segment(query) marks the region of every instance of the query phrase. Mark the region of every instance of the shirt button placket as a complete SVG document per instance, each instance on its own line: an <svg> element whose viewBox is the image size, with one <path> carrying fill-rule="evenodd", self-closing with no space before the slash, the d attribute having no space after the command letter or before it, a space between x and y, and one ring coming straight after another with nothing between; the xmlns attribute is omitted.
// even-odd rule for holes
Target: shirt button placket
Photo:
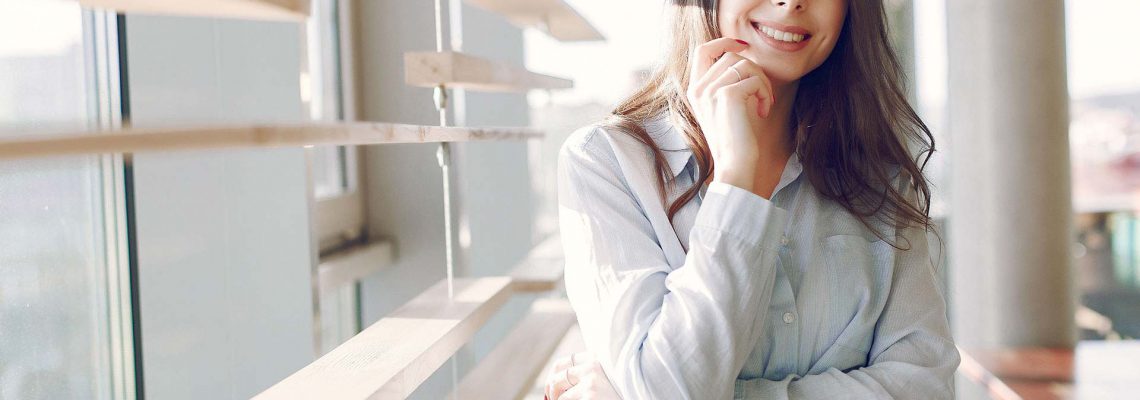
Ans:
<svg viewBox="0 0 1140 400"><path fill-rule="evenodd" d="M785 324L791 324L796 321L795 320L795 314L791 312L785 312L782 317Z"/></svg>

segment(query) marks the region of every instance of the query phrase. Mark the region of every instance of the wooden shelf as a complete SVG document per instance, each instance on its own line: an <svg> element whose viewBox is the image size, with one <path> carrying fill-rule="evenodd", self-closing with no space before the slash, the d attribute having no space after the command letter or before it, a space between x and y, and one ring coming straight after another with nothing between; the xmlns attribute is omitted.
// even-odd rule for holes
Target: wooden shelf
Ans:
<svg viewBox="0 0 1140 400"><path fill-rule="evenodd" d="M565 264L563 256L561 241L559 235L553 235L538 244L510 273L512 280L513 290L519 292L543 292L557 289L562 284Z"/></svg>
<svg viewBox="0 0 1140 400"><path fill-rule="evenodd" d="M78 0L83 7L110 9L120 12L129 13L167 15L218 17L263 20L302 21L307 18L309 11L309 0Z"/></svg>
<svg viewBox="0 0 1140 400"><path fill-rule="evenodd" d="M344 285L353 283L365 277L390 266L395 261L395 248L391 242L380 241L347 249L322 261L318 266L319 286L322 292L333 290Z"/></svg>
<svg viewBox="0 0 1140 400"><path fill-rule="evenodd" d="M411 86L434 87L444 83L447 87L495 92L518 92L533 89L566 89L574 86L571 80L535 73L518 66L500 63L457 52L415 52L405 53L405 82Z"/></svg>
<svg viewBox="0 0 1140 400"><path fill-rule="evenodd" d="M480 399L516 399L527 393L566 333L576 322L576 317L569 303L561 299L541 299L534 302L528 315L485 357L460 382L457 392L461 398Z"/></svg>
<svg viewBox="0 0 1140 400"><path fill-rule="evenodd" d="M85 132L55 135L35 135L0 139L0 159L12 159L67 155L159 151L293 147L321 145L360 145L409 143L537 139L543 136L538 131L527 128L479 128L423 126L381 123L309 123L296 124L166 128L142 128L100 132Z"/></svg>
<svg viewBox="0 0 1140 400"><path fill-rule="evenodd" d="M466 0L469 4L503 15L514 24L521 27L534 27L561 41L584 41L605 40L604 36L574 9L562 0Z"/></svg>
<svg viewBox="0 0 1140 400"><path fill-rule="evenodd" d="M258 395L255 399L337 399L406 398L464 344L474 335L510 295L510 279L503 277L493 278L455 279L455 300L448 300L446 281L441 281L411 301L312 363Z"/></svg>

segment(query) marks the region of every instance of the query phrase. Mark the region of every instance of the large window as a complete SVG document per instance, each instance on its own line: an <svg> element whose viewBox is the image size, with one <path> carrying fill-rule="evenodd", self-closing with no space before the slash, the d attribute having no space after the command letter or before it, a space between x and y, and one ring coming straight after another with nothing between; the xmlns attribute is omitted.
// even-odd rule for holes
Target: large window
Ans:
<svg viewBox="0 0 1140 400"><path fill-rule="evenodd" d="M121 162L107 155L27 160L0 161L0 387L0 399L133 398L129 286L125 267L120 188ZM112 58L113 16L81 10L76 2L59 0L0 0L0 53L0 136L31 135L60 131L95 129L112 125L119 110L114 107Z"/></svg>
<svg viewBox="0 0 1140 400"><path fill-rule="evenodd" d="M351 52L347 46L348 18L347 2L340 0L314 0L311 4L311 14L306 26L307 40L307 68L303 77L303 100L308 101L310 118L317 121L349 121L355 119L351 90ZM364 234L364 220L363 195L359 182L358 149L354 146L323 146L308 149L313 195L315 202L314 231L322 259L358 249ZM318 292L319 348L320 353L327 352L360 331L359 314L359 289L356 282L335 287L317 286L324 288ZM319 273L313 279L320 279Z"/></svg>
<svg viewBox="0 0 1140 400"><path fill-rule="evenodd" d="M1133 22L1140 9L1140 3L1129 0L1071 0L1066 2L1068 74L1071 99L1070 116L1070 134L1075 220L1079 241L1076 252L1077 281L1082 307L1077 320L1085 339L1140 338L1140 205L1140 73L1140 54L1104 38L1121 38L1125 40L1140 37L1140 27Z"/></svg>

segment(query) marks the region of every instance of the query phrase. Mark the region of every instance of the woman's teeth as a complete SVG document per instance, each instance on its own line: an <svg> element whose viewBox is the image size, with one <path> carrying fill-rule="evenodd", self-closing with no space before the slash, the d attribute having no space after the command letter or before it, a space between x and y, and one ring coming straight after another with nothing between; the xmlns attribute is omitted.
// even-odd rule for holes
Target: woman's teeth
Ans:
<svg viewBox="0 0 1140 400"><path fill-rule="evenodd" d="M777 40L786 42L795 43L803 41L806 36L802 34L796 34L782 31L766 26L760 26L759 28L761 32Z"/></svg>

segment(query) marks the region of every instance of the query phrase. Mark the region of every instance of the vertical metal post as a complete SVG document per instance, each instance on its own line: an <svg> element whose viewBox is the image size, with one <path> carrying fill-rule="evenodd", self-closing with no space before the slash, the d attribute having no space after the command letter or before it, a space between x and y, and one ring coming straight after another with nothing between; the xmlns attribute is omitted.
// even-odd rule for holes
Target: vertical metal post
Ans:
<svg viewBox="0 0 1140 400"><path fill-rule="evenodd" d="M437 159L441 169L443 184L445 235L446 278L449 301L454 300L454 286L455 264L453 248L454 229L452 225L452 195L450 186L451 176L451 148L449 142L441 142L437 151ZM439 120L441 128L448 126L447 115L448 98L446 86L441 83L434 90L433 97L436 107L439 112ZM442 9L442 0L435 0L436 51L440 52L444 51ZM453 355L451 361L452 399L458 399L458 359Z"/></svg>
<svg viewBox="0 0 1140 400"><path fill-rule="evenodd" d="M437 151L437 159L441 168L443 184L445 231L445 246L448 295L450 300L454 298L454 272L455 268L453 244L454 233L452 223L452 197L450 187L451 174L450 169L451 154L449 142L441 142ZM440 113L440 126L447 126L446 112L447 102L447 96L446 87L441 84L435 88L435 97L436 106Z"/></svg>

